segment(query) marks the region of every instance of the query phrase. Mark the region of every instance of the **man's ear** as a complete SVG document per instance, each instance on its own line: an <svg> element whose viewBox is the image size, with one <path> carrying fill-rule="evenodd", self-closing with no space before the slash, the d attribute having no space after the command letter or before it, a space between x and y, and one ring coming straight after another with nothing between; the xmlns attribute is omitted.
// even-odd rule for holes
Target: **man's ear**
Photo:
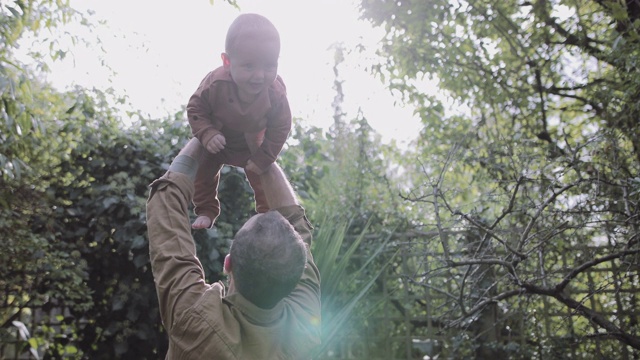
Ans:
<svg viewBox="0 0 640 360"><path fill-rule="evenodd" d="M230 65L230 60L228 54L223 52L222 54L221 52L221 57L223 65L223 66L225 69L229 69Z"/></svg>
<svg viewBox="0 0 640 360"><path fill-rule="evenodd" d="M226 274L230 274L232 270L232 263L231 258L229 254L228 253L225 257L223 267L223 273Z"/></svg>

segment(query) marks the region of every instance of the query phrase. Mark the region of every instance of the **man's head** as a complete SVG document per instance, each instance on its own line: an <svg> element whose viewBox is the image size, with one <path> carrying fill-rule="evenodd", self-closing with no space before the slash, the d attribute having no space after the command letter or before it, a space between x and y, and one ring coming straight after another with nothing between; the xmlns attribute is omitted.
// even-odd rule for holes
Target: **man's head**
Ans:
<svg viewBox="0 0 640 360"><path fill-rule="evenodd" d="M280 40L278 31L268 19L261 15L248 13L240 15L230 26L228 30L225 45L225 51L222 55L223 66L229 70L234 81L237 85L241 100L248 101L253 101L258 94L270 86L277 76L278 62L280 47Z"/></svg>
<svg viewBox="0 0 640 360"><path fill-rule="evenodd" d="M306 263L306 246L289 222L278 211L271 211L256 215L247 221L243 227L237 233L231 246L230 253L225 260L225 270L231 274L235 289L247 299L259 307L264 308L272 308L279 301L290 293L299 281Z"/></svg>

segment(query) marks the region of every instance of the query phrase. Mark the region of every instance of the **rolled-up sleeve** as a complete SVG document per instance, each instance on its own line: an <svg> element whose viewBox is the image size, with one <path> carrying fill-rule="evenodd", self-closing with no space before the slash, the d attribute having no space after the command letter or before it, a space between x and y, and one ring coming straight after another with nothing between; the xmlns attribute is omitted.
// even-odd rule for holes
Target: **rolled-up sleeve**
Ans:
<svg viewBox="0 0 640 360"><path fill-rule="evenodd" d="M151 184L151 190L147 204L147 223L151 264L158 295L161 317L165 327L170 334L176 321L184 311L193 306L210 286L205 281L204 271L200 262L196 256L196 249L191 233L191 228L188 216L188 205L193 193L193 184L184 174L168 172L166 175Z"/></svg>

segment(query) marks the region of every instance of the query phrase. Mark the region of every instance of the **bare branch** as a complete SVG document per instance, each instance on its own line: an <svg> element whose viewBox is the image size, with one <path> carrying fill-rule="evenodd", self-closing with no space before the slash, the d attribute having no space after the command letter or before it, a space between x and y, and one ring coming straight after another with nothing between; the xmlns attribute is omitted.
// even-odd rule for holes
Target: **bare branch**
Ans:
<svg viewBox="0 0 640 360"><path fill-rule="evenodd" d="M473 265L499 265L507 269L507 270L514 278L519 285L520 282L516 274L515 268L512 263L503 260L497 259L468 259L470 260L465 260L449 262L449 266L454 267L459 267Z"/></svg>
<svg viewBox="0 0 640 360"><path fill-rule="evenodd" d="M573 183L566 185L556 192L554 191L552 195L543 203L539 206L537 211L534 215L530 220L528 224L520 238L518 248L518 252L521 252L528 241L528 237L533 227L533 226L547 206L557 199L557 197L566 191L576 186L585 180L580 179Z"/></svg>
<svg viewBox="0 0 640 360"><path fill-rule="evenodd" d="M571 280L572 280L578 275L586 270L599 264L623 257L629 255L640 253L640 249L636 249L634 250L627 250L594 259L586 262L575 268L570 272L565 277L562 282L555 286L555 291L560 292L564 290Z"/></svg>
<svg viewBox="0 0 640 360"><path fill-rule="evenodd" d="M443 183L444 175L456 152L458 148L458 144L454 144L452 148L448 153L444 164L443 165L437 181L435 184L432 184L434 201L434 213L436 220L436 224L441 242L443 246L445 260L448 261L450 260L450 252L448 240L447 235L444 231L442 226L442 222L440 216L440 212L438 198L444 198L440 191L440 185Z"/></svg>
<svg viewBox="0 0 640 360"><path fill-rule="evenodd" d="M523 290L518 289L514 290L507 291L479 302L472 308L467 311L467 315L451 321L448 325L448 327L457 327L466 319L471 315L476 314L490 304L498 302L512 297L521 295L523 292Z"/></svg>
<svg viewBox="0 0 640 360"><path fill-rule="evenodd" d="M458 215L462 217L478 228L487 233L494 238L504 246L511 252L516 255L522 260L526 259L527 256L521 252L517 250L512 248L509 244L494 232L476 221L468 215L463 213L459 211L455 211L453 215Z"/></svg>
<svg viewBox="0 0 640 360"><path fill-rule="evenodd" d="M603 328L607 331L609 335L630 346L636 349L640 349L640 338L624 331L607 319L601 314L562 293L555 296L555 298L589 320L590 322Z"/></svg>

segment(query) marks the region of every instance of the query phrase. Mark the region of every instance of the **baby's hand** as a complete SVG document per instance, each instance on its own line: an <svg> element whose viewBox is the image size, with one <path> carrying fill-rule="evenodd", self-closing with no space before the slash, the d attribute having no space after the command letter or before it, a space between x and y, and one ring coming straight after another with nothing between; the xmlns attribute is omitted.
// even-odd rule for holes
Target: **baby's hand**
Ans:
<svg viewBox="0 0 640 360"><path fill-rule="evenodd" d="M250 171L259 175L260 175L264 172L256 165L250 160L249 159L247 163L245 166L245 170Z"/></svg>
<svg viewBox="0 0 640 360"><path fill-rule="evenodd" d="M215 154L223 150L226 144L226 140L224 136L221 134L215 134L209 141L206 146L207 150L213 154Z"/></svg>

